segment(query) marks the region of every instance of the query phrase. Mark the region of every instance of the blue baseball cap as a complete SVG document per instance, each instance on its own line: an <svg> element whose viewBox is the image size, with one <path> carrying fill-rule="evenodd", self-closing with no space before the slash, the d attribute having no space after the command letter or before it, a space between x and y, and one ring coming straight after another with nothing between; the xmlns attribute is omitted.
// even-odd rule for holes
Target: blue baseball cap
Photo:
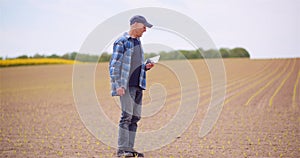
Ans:
<svg viewBox="0 0 300 158"><path fill-rule="evenodd" d="M140 15L137 15L133 16L130 20L130 25L134 24L135 22L144 24L146 27L151 28L153 25L147 22L147 20L145 19L146 18Z"/></svg>

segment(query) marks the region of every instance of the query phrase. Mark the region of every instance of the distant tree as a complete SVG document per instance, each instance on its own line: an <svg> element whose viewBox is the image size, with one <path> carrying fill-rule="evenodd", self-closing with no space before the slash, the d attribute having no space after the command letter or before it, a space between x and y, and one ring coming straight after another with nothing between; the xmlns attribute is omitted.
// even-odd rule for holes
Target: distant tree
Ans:
<svg viewBox="0 0 300 158"><path fill-rule="evenodd" d="M76 57L76 60L84 62L99 62L99 56L98 55L94 55L86 54L76 53L76 56L74 58Z"/></svg>
<svg viewBox="0 0 300 158"><path fill-rule="evenodd" d="M209 49L209 50L204 51L204 57L207 58L220 58L221 57L218 50L213 49Z"/></svg>
<svg viewBox="0 0 300 158"><path fill-rule="evenodd" d="M167 52L163 51L162 51L158 54L160 55L160 59L163 60L170 60Z"/></svg>
<svg viewBox="0 0 300 158"><path fill-rule="evenodd" d="M226 58L230 57L230 50L226 48L221 48L220 51L222 58Z"/></svg>
<svg viewBox="0 0 300 158"><path fill-rule="evenodd" d="M200 54L200 57L198 58L203 59L204 51L202 48L198 48L197 50L196 48L196 52Z"/></svg>
<svg viewBox="0 0 300 158"><path fill-rule="evenodd" d="M15 58L19 59L27 59L29 57L26 55L22 55Z"/></svg>
<svg viewBox="0 0 300 158"><path fill-rule="evenodd" d="M152 52L150 53L145 53L144 56L145 59L153 57L159 55L157 54Z"/></svg>
<svg viewBox="0 0 300 158"><path fill-rule="evenodd" d="M232 57L236 57L234 58L239 57L248 57L249 59L250 55L248 52L248 51L243 48L237 47L239 48L235 48L230 51L231 52L230 55Z"/></svg>
<svg viewBox="0 0 300 158"><path fill-rule="evenodd" d="M179 52L181 51L172 51L168 53L169 55L169 59L174 59L172 60L181 59L185 59L185 56L181 53Z"/></svg>
<svg viewBox="0 0 300 158"><path fill-rule="evenodd" d="M74 60L75 60L78 53L77 52L73 52L69 55L69 59Z"/></svg>
<svg viewBox="0 0 300 158"><path fill-rule="evenodd" d="M42 55L41 55L37 53L37 54L34 55L33 58L44 58L46 56Z"/></svg>
<svg viewBox="0 0 300 158"><path fill-rule="evenodd" d="M193 59L193 52L188 50L179 50L178 52L182 54L186 59Z"/></svg>
<svg viewBox="0 0 300 158"><path fill-rule="evenodd" d="M49 56L46 57L49 58L59 58L61 57L55 54L53 54Z"/></svg>
<svg viewBox="0 0 300 158"><path fill-rule="evenodd" d="M64 54L61 56L61 58L66 59L70 59L70 54L68 53Z"/></svg>
<svg viewBox="0 0 300 158"><path fill-rule="evenodd" d="M76 57L78 53L77 52L73 52L71 53L67 53L62 55L61 58L71 60L75 60Z"/></svg>
<svg viewBox="0 0 300 158"><path fill-rule="evenodd" d="M202 58L202 55L200 51L198 50L190 50L188 51L181 51L184 56L188 59L198 59Z"/></svg>
<svg viewBox="0 0 300 158"><path fill-rule="evenodd" d="M111 56L111 55L106 52L102 53L102 54L100 58L99 57L99 62L108 62L110 60Z"/></svg>

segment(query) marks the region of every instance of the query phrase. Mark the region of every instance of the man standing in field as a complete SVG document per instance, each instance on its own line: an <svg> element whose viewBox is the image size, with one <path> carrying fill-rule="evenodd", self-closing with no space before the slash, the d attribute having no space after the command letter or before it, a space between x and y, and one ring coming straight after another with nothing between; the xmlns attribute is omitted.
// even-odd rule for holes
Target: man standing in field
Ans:
<svg viewBox="0 0 300 158"><path fill-rule="evenodd" d="M151 63L144 64L144 53L141 46L140 38L146 30L146 27L151 28L152 26L143 16L137 15L130 18L130 28L129 32L126 32L114 42L113 49L113 53L109 65L110 76L111 80L111 84L112 96L120 96L121 108L122 111L119 126L118 146L117 155L119 157L135 157L133 156L143 157L144 155L134 150L134 145L137 128L137 123L141 117L141 111L143 90L145 90L146 86L146 71L152 68L155 64Z"/></svg>

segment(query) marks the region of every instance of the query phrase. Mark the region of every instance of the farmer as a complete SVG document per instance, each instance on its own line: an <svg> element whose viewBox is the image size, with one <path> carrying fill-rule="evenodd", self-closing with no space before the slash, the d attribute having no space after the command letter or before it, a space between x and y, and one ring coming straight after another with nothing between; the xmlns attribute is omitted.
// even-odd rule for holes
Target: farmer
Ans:
<svg viewBox="0 0 300 158"><path fill-rule="evenodd" d="M146 71L151 69L154 65L154 63L144 63L144 53L142 49L141 44L140 38L146 30L146 27L151 28L153 25L147 22L147 20L143 16L137 15L130 18L130 28L129 32L126 32L114 42L113 49L113 53L109 64L109 68L111 81L111 88L112 96L120 96L121 108L121 118L119 124L118 148L117 153L117 157L131 157L133 156L144 157L144 155L134 150L134 145L137 128L137 123L141 117L141 111L143 90L145 90L146 86Z"/></svg>

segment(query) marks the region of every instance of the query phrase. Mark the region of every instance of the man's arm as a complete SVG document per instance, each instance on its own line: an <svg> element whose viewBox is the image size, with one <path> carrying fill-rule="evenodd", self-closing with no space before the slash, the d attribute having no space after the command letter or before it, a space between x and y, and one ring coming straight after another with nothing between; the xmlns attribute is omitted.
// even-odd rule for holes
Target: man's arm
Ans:
<svg viewBox="0 0 300 158"><path fill-rule="evenodd" d="M120 41L116 43L115 42L113 48L113 52L110 63L110 75L113 82L116 86L118 95L121 95L118 92L118 88L120 88L122 87L121 82L121 75L122 61L125 49L123 43Z"/></svg>

